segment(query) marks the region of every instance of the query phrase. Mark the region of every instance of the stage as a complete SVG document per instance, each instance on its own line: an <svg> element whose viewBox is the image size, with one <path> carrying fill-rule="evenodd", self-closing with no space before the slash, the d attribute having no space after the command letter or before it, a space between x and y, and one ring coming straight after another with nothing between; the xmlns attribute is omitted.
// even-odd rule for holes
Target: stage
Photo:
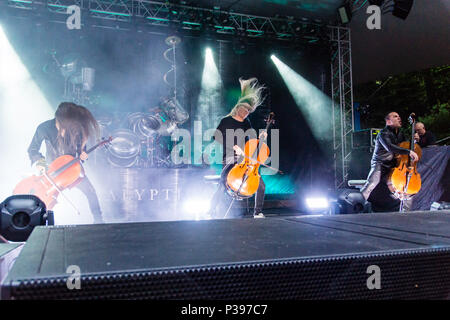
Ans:
<svg viewBox="0 0 450 320"><path fill-rule="evenodd" d="M450 211L423 211L406 213L380 213L326 216L273 216L262 219L239 219L111 224L73 226L36 227L2 285L2 299L252 299L448 299L450 291L450 274L444 271L450 268ZM67 284L70 274L67 270L71 266L78 266L81 289L68 290ZM369 279L374 271L368 267L379 270L378 288L370 287Z"/></svg>
<svg viewBox="0 0 450 320"><path fill-rule="evenodd" d="M254 1L43 0L39 1L0 0L0 151L0 300L48 299L249 300L354 299L450 299L450 197L450 96L450 72L444 32L433 32L449 28L445 1L390 0Z"/></svg>

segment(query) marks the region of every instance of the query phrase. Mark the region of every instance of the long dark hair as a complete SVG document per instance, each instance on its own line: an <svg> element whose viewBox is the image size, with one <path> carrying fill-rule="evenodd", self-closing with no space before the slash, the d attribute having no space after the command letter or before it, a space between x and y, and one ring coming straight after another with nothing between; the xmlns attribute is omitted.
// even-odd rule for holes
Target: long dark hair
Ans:
<svg viewBox="0 0 450 320"><path fill-rule="evenodd" d="M61 154L69 154L77 152L81 152L84 148L90 136L94 136L98 139L99 131L99 127L97 122L90 111L85 107L68 102L63 102L58 107L55 113L55 118L59 125L58 142L58 147Z"/></svg>

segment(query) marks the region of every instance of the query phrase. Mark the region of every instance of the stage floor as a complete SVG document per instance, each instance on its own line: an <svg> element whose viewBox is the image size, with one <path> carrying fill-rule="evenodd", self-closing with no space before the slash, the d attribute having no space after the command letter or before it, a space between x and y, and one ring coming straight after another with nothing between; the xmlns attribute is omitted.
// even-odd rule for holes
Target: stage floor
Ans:
<svg viewBox="0 0 450 320"><path fill-rule="evenodd" d="M85 272L119 271L124 269L155 268L171 267L183 265L198 265L274 259L299 258L318 256L341 255L390 250L398 250L436 248L450 245L450 211L424 211L405 214L395 213L381 213L323 216L301 215L269 215L264 219L232 219L102 224L94 225L37 227L27 242L16 264L20 266L26 260L28 265L18 269L45 276L64 271L67 266L73 264L82 265Z"/></svg>
<svg viewBox="0 0 450 320"><path fill-rule="evenodd" d="M340 279L339 286L352 293L350 278L365 285L357 289L369 297L444 297L450 284L450 275L442 275L442 270L450 268L450 211L427 211L404 213L379 213L344 215L288 215L275 212L262 219L225 219L190 221L143 222L69 226L37 227L28 240L4 283L2 289L6 299L20 293L20 283L30 284L33 288L27 293L48 294L48 299L58 292L68 299L72 293L65 290L66 268L74 265L80 268L85 283L92 281L92 292L85 291L77 293L88 296L92 294L103 296L102 292L95 288L95 283L107 278L112 287L105 290L105 297L122 297L120 287L113 287L114 282L124 283L124 277L156 277L154 282L162 297L167 297L165 279L173 276L183 283L193 271L205 281L219 284L229 278L220 278L227 272L232 272L234 277L248 277L248 286L255 290L269 279L271 286L275 286L274 280L280 273L273 268L283 268L287 283L297 280L299 288L311 285L328 297L340 297L332 277L333 272ZM380 293L366 293L367 265L379 265L384 271L384 287L388 289ZM185 297L207 297L226 298L231 293L224 289L213 294L199 284L198 289L190 287ZM333 288L323 293L319 287L322 280L312 281L301 272L318 272L314 276L331 282L326 285ZM427 291L412 291L403 296L405 288L418 281ZM272 295L271 290L267 288L265 298L283 297L285 292L277 286L278 293ZM310 297L304 291L294 288L293 297ZM178 293L186 287L170 280L174 287L172 292ZM429 291L442 276L443 283L435 293ZM243 297L256 297L251 294L244 290ZM396 285L397 280L402 278L400 286ZM292 268L287 275L285 268Z"/></svg>

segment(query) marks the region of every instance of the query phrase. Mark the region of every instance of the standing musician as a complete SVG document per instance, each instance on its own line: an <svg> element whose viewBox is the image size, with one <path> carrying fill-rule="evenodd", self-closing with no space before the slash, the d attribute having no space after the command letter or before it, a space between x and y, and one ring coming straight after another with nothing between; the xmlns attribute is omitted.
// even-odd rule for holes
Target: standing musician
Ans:
<svg viewBox="0 0 450 320"><path fill-rule="evenodd" d="M247 80L240 78L239 80L241 87L241 97L228 115L221 120L216 130L214 137L215 141L222 144L223 156L223 168L219 185L211 201L210 215L215 217L215 210L218 204L223 198L226 186L225 185L228 173L236 163L240 162L244 153L243 149L249 135L247 129L254 131L248 118L249 114L255 111L258 106L263 102L262 92L265 87L259 84L256 78L252 78ZM254 218L264 218L262 211L265 193L265 185L261 177L255 197ZM240 129L246 133L244 138L238 139ZM261 132L258 138L263 138L267 137L267 132Z"/></svg>
<svg viewBox="0 0 450 320"><path fill-rule="evenodd" d="M386 127L380 131L377 137L371 163L371 169L367 177L367 181L361 190L362 195L367 200L374 189L381 181L387 184L392 170L397 165L395 155L398 154L409 154L413 161L418 161L418 155L412 150L402 148L397 146L401 142L406 140L403 134L398 131L402 125L401 119L398 113L394 112L391 112L385 116ZM406 210L410 209L411 201L407 201L405 208Z"/></svg>
<svg viewBox="0 0 450 320"><path fill-rule="evenodd" d="M52 162L57 158L63 155L71 155L75 157L79 156L82 161L86 160L88 156L86 152L86 143L89 137L98 133L99 128L97 122L91 113L87 108L68 102L63 102L58 107L55 113L55 118L44 122L38 126L28 149L28 153L33 166L35 164L41 175L46 169L48 164ZM75 186L87 197L91 212L94 218L94 223L103 223L102 214L96 192L88 177L84 176L80 183ZM39 151L43 141L45 141L46 147L46 158Z"/></svg>

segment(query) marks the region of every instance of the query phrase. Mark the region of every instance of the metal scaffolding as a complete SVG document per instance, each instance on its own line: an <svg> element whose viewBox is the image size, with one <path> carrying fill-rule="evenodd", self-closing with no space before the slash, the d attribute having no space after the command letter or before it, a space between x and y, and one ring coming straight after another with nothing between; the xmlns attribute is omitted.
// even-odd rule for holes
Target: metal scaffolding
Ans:
<svg viewBox="0 0 450 320"><path fill-rule="evenodd" d="M352 133L354 129L353 100L352 70L351 47L351 36L349 28L339 27L330 27L330 36L332 50L331 65L331 86L332 106L333 128L333 146L335 173L335 188L345 188L348 178L350 157L352 152L351 143Z"/></svg>
<svg viewBox="0 0 450 320"><path fill-rule="evenodd" d="M4 3L8 8L26 9L30 12L46 10L51 13L53 19L62 21L67 13L67 8L72 5L78 5L82 11L82 24L98 22L108 20L109 22L124 23L131 22L154 27L153 32L167 32L171 30L176 30L191 33L207 32L225 36L236 36L256 39L261 38L269 38L274 40L316 42L327 38L327 26L319 20L312 20L305 18L283 17L264 17L225 11L218 7L210 8L204 8L165 2L142 0L8 0ZM113 27L118 28L119 24Z"/></svg>

